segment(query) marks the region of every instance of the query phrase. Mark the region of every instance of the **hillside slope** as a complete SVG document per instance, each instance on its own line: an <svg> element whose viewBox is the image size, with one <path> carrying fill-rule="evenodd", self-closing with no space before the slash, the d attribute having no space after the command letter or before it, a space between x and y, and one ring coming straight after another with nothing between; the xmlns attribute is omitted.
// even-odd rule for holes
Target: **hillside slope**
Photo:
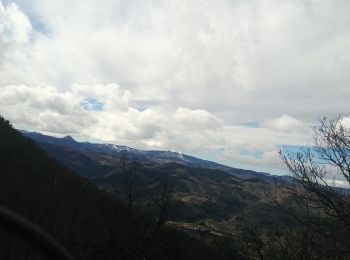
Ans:
<svg viewBox="0 0 350 260"><path fill-rule="evenodd" d="M108 194L101 191L93 184L75 174L51 158L32 141L13 129L7 121L0 116L0 205L5 206L26 217L45 229L60 241L79 259L137 259L141 258L152 259L226 259L221 253L190 238L175 229L166 227L155 235L150 236L153 230L154 222L143 213L136 210L130 215L125 205ZM0 259L41 259L40 254L28 246L5 229L0 228Z"/></svg>
<svg viewBox="0 0 350 260"><path fill-rule="evenodd" d="M120 199L126 201L128 200L125 188L126 178L120 166L121 150L125 149L129 160L134 161L136 173L134 179L133 195L135 202L146 210L150 215L154 215L156 211L152 202L152 193L159 184L160 180L166 181L171 192L171 199L167 219L171 225L175 226L187 231L192 236L197 237L209 244L219 244L234 257L248 244L241 238L246 235L246 229L257 228L271 232L286 227L293 223L289 216L276 205L272 204L270 195L274 188L272 175L233 168L202 160L173 152L155 151L142 151L126 147L114 146L103 144L79 143L70 137L56 138L34 133L26 133L53 157L73 170L97 184L99 188L106 190ZM252 248L242 250L248 255L252 253Z"/></svg>

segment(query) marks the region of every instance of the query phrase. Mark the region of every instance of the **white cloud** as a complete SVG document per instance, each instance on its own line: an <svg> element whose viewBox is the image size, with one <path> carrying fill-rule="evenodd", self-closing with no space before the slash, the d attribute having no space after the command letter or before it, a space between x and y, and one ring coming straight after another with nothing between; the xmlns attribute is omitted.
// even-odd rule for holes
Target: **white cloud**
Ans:
<svg viewBox="0 0 350 260"><path fill-rule="evenodd" d="M88 126L94 122L94 120L89 113L80 107L79 99L70 92L60 92L55 88L51 86L45 86L29 87L24 85L10 86L1 87L0 98L0 109L2 113L15 123L24 126L40 131L55 133L79 133L83 128Z"/></svg>
<svg viewBox="0 0 350 260"><path fill-rule="evenodd" d="M311 128L301 121L294 118L288 115L281 115L283 116L277 118L267 119L264 121L263 126L269 129L277 131L286 132L305 132Z"/></svg>
<svg viewBox="0 0 350 260"><path fill-rule="evenodd" d="M130 96L130 91L126 90L122 90L118 84L73 84L71 88L72 94L80 98L80 100L87 98L96 98L99 102L103 103L104 108L111 111L126 110L129 108Z"/></svg>
<svg viewBox="0 0 350 260"><path fill-rule="evenodd" d="M155 148L147 146L152 143L164 149L171 145L181 149L179 144L172 143L172 137L178 141L184 134L189 135L194 131L201 131L214 130L220 126L220 120L205 110L193 110L186 108L179 108L175 110L168 110L157 108L151 108L139 111L128 102L132 97L131 91L124 91L116 84L104 84L86 85L74 84L65 91L58 91L54 86L41 86L31 87L24 85L10 85L1 88L0 97L0 110L17 125L25 126L35 130L53 133L74 134L78 137L111 141L131 142L143 148ZM101 110L86 109L83 102L90 97L101 103Z"/></svg>
<svg viewBox="0 0 350 260"><path fill-rule="evenodd" d="M183 108L181 107L176 110L174 115L176 122L177 122L185 126L190 129L194 130L205 129L217 128L222 125L221 124L220 120L218 118L206 111L201 109L193 110L187 109L189 108Z"/></svg>
<svg viewBox="0 0 350 260"><path fill-rule="evenodd" d="M122 91L118 85L114 84L80 85L75 83L65 91L58 91L54 86L43 86L31 87L23 85L17 85L2 87L0 94L0 111L18 127L54 134L71 134L79 139L100 140L126 144L145 149L173 149L203 155L220 150L224 153L216 159L224 161L228 160L255 165L276 165L278 159L276 145L283 144L300 144L300 137L287 133L277 133L268 128L248 128L244 126L223 126L223 121L205 110L192 110L188 108L166 109L154 107L139 111L128 102L132 97L132 91ZM96 98L104 107L100 110L86 110L81 102L87 98ZM262 154L260 158L239 154L243 149L253 153L257 151Z"/></svg>
<svg viewBox="0 0 350 260"><path fill-rule="evenodd" d="M230 1L186 0L158 2L150 0L141 1L87 0L82 3L65 0L58 1L40 0L33 1L17 0L0 0L0 111L17 125L27 126L33 129L55 133L74 133L81 138L90 138L122 142L148 148L175 149L193 153L224 151L224 156L239 161L250 160L252 164L274 164L274 150L277 144L303 144L309 135L308 124L313 124L319 116L332 117L339 113L348 113L350 55L348 51L350 40L350 3L345 0L335 2L331 0L319 1L270 0ZM102 111L87 110L80 104L92 98L103 105ZM239 154L242 149L261 152L260 159ZM241 125L250 124L261 125L257 128L248 128Z"/></svg>
<svg viewBox="0 0 350 260"><path fill-rule="evenodd" d="M0 30L1 40L4 45L8 47L15 44L25 44L30 40L30 36L32 32L32 28L31 24L29 20L25 14L19 10L17 5L13 3L4 7L0 1Z"/></svg>
<svg viewBox="0 0 350 260"><path fill-rule="evenodd" d="M20 57L6 64L6 75L0 80L4 84L49 84L63 89L75 82L92 84L115 82L126 88L132 90L136 101L165 102L174 108L178 107L203 108L231 122L259 121L282 114L292 114L309 121L320 115L344 112L347 90L349 57L346 52L350 37L348 28L343 26L349 19L346 11L349 7L346 0L335 6L332 1L316 2L274 1L236 1L230 4L226 1L180 1L157 4L151 1L123 3L119 1L105 1L98 3L87 1L84 5L63 1L54 4L45 0L40 0L29 4L25 1L15 1L25 10L47 27L48 35L37 33L32 45L18 50ZM332 104L325 108L318 104L327 102ZM27 69L18 71L19 62Z"/></svg>

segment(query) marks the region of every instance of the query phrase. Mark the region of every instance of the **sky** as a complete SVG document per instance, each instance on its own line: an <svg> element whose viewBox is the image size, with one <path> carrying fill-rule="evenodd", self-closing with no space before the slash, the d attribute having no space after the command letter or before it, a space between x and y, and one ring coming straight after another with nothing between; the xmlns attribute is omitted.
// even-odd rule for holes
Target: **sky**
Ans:
<svg viewBox="0 0 350 260"><path fill-rule="evenodd" d="M334 117L340 114L348 115L350 91L350 0L216 0L169 0L165 1L143 0L58 1L40 0L0 0L0 114L10 120L16 128L30 130L58 136L72 135L75 139L121 144L143 149L174 150L242 168L281 174L284 169L277 152L283 147L297 147L312 143L312 128L322 116Z"/></svg>

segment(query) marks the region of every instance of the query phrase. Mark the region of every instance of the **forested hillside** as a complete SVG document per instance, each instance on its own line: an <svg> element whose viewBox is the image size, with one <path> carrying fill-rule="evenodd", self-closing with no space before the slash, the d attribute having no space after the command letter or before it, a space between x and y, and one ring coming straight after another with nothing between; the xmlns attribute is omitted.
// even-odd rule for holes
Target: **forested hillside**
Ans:
<svg viewBox="0 0 350 260"><path fill-rule="evenodd" d="M331 187L325 180L324 162L314 161L317 154L330 157L342 155L344 159L333 165L335 171L338 167L347 177L348 131L344 128L339 127L339 121L324 121L320 128L316 131L318 150L306 150L293 155L280 155L292 173L293 178L276 178L274 182L259 178L242 178L218 169L196 167L176 162L162 162L145 159L141 161L129 156L127 151L123 150L116 156L97 151L76 150L63 145L35 143L13 128L8 121L0 117L0 204L27 218L47 231L71 252L78 259L348 259L350 254L347 236L349 228L349 193L347 189ZM47 259L38 245L30 244L0 222L0 259ZM64 164L58 163L55 158ZM45 148L49 155L41 147Z"/></svg>
<svg viewBox="0 0 350 260"><path fill-rule="evenodd" d="M0 205L5 206L29 219L49 232L65 246L79 259L221 259L226 258L217 251L192 239L173 228L163 227L155 232L155 221L135 208L131 214L125 204L108 194L99 190L95 185L80 177L52 159L32 141L24 137L9 124L5 119L0 118ZM48 259L32 247L27 245L25 241L2 226L0 232L0 259Z"/></svg>

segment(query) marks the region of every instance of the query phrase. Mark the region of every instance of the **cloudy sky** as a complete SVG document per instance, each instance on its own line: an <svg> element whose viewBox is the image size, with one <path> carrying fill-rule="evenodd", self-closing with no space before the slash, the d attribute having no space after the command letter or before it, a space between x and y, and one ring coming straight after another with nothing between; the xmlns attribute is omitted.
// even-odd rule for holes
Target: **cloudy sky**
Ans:
<svg viewBox="0 0 350 260"><path fill-rule="evenodd" d="M334 117L338 113L349 113L350 80L350 0L216 0L169 0L165 1L145 0L89 0L79 1L57 0L0 0L0 114L11 120L15 127L61 136L70 134L77 139L124 144L143 149L170 149L244 168L281 173L278 151L281 146L289 147L307 144L311 141L310 126L317 124L317 118L323 116Z"/></svg>

